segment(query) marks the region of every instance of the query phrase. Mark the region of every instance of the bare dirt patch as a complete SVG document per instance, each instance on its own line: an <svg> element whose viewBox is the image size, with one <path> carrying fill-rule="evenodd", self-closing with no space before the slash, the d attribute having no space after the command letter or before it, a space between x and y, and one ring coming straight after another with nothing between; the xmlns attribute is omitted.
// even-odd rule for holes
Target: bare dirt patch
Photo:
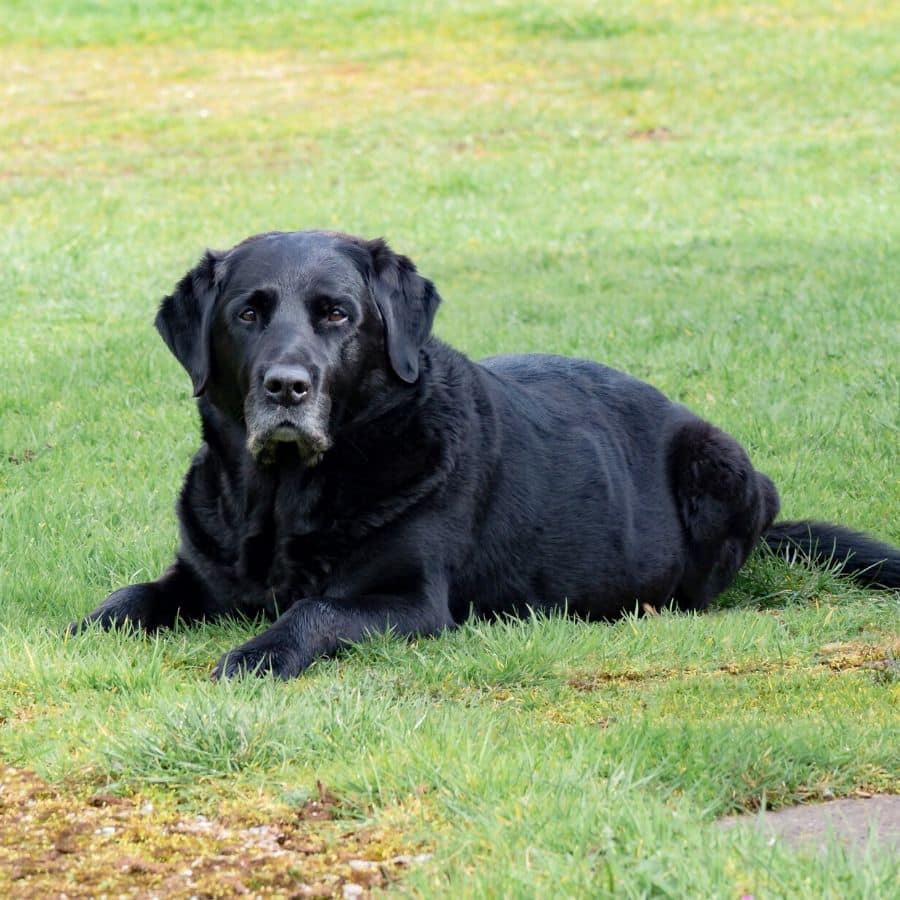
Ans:
<svg viewBox="0 0 900 900"><path fill-rule="evenodd" d="M900 660L900 641L877 644L869 644L853 641L855 642L838 642L825 645L819 649L820 663L835 671L843 671L851 669L866 668L881 670L889 670L896 669Z"/></svg>
<svg viewBox="0 0 900 900"><path fill-rule="evenodd" d="M29 448L17 454L11 454L7 456L7 461L14 465L23 465L34 461L37 457L37 452L34 450Z"/></svg>
<svg viewBox="0 0 900 900"><path fill-rule="evenodd" d="M22 898L84 898L104 895L154 898L291 897L362 896L400 877L403 871L428 859L420 847L411 847L391 828L362 827L348 830L336 799L320 784L318 798L274 818L256 818L246 813L230 813L214 818L180 813L173 809L159 809L145 799L102 794L85 797L50 785L29 771L9 767L0 770L0 895Z"/></svg>
<svg viewBox="0 0 900 900"><path fill-rule="evenodd" d="M613 671L590 671L576 673L568 679L568 685L579 694L602 690L605 685L655 681L681 677L697 677L746 676L791 671L820 671L823 667L837 673L859 670L870 670L884 677L900 677L900 640L871 644L856 641L827 644L819 648L814 661L806 663L796 659L770 660L750 660L720 665L713 669L685 668L657 668L644 670L624 669Z"/></svg>
<svg viewBox="0 0 900 900"><path fill-rule="evenodd" d="M673 133L668 127L662 126L652 127L652 128L637 130L628 133L628 138L632 140L643 141L652 141L657 142L662 141L677 140L678 136Z"/></svg>

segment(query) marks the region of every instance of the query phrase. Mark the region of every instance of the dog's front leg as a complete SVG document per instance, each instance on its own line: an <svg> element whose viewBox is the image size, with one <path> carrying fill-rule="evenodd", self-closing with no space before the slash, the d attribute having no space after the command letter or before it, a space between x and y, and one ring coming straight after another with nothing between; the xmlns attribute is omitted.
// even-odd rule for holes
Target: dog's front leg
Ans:
<svg viewBox="0 0 900 900"><path fill-rule="evenodd" d="M371 595L350 600L340 600L332 598L309 598L298 602L284 613L269 629L246 643L222 656L211 674L214 680L244 673L271 674L285 680L297 676L317 658L332 655L343 646L360 641L369 635L389 631L401 636L426 635L435 634L454 624L448 608L446 596L398 596Z"/></svg>
<svg viewBox="0 0 900 900"><path fill-rule="evenodd" d="M96 609L83 619L70 623L67 629L67 634L76 634L95 622L105 630L130 625L135 628L150 631L173 626L177 618L188 622L207 616L212 608L205 588L200 581L179 559L156 581L129 585L114 591Z"/></svg>

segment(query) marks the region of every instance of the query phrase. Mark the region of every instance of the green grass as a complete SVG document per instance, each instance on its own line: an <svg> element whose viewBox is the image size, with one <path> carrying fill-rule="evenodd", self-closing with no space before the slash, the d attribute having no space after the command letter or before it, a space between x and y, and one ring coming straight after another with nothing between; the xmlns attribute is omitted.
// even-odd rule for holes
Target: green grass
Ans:
<svg viewBox="0 0 900 900"><path fill-rule="evenodd" d="M785 516L839 520L900 544L900 223L899 14L890 4L770 3L386 3L44 3L6 1L0 26L0 247L4 263L0 331L0 755L56 781L146 791L207 812L223 800L253 805L260 794L298 804L324 782L361 823L421 798L405 827L435 853L393 888L429 896L888 896L896 870L886 853L795 855L746 830L719 832L717 815L863 789L900 791L896 668L866 668L867 660L896 653L900 600L758 556L708 616L659 616L598 627L559 619L471 625L441 639L408 644L378 639L290 683L209 684L209 665L256 626L222 623L151 638L95 634L63 642L60 629L118 585L159 574L175 549L174 497L198 436L188 380L150 326L157 301L206 246L227 246L257 230L322 227L387 237L437 283L444 298L436 332L474 357L513 349L590 356L649 380L737 436L781 489ZM833 644L846 645L846 664L833 664Z"/></svg>

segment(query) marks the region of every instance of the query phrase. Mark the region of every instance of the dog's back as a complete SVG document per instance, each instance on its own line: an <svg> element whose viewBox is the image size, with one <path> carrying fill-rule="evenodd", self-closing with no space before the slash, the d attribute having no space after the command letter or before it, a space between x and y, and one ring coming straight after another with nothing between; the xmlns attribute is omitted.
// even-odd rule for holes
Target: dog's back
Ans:
<svg viewBox="0 0 900 900"><path fill-rule="evenodd" d="M562 607L595 618L611 616L642 603L658 604L671 598L682 572L682 531L668 473L667 447L678 422L691 414L645 383L592 361L532 354L493 357L478 364L500 435L500 451L490 488L490 506L470 561L462 570L462 591L471 590L477 608L512 612L525 607ZM482 561L502 570L488 577L478 569ZM652 534L644 527L651 521Z"/></svg>

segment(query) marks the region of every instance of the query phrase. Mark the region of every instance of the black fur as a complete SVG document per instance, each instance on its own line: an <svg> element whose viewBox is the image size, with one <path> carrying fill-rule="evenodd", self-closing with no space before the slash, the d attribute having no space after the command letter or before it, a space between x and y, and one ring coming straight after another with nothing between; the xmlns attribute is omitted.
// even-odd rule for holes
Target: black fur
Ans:
<svg viewBox="0 0 900 900"><path fill-rule="evenodd" d="M890 589L900 587L900 555L896 548L843 526L820 522L802 521L784 521L774 524L764 535L765 542L776 553L792 558L797 556L824 564L837 566L842 574L852 575L856 581L870 586Z"/></svg>
<svg viewBox="0 0 900 900"><path fill-rule="evenodd" d="M276 620L268 630L220 659L215 677L253 670L292 678L318 658L376 631L432 635L474 614L522 613L530 609L561 609L599 620L648 605L700 610L725 588L761 538L776 548L789 543L815 559L833 555L846 571L875 584L900 587L900 551L839 527L799 522L771 527L780 506L774 484L754 468L739 443L647 384L593 362L545 355L503 356L475 363L429 335L439 298L431 282L383 243L326 232L257 235L225 253L209 253L162 303L156 327L194 381L205 440L190 466L178 505L181 540L176 562L158 581L117 590L86 619L110 628L127 620L147 630L234 612L265 612Z"/></svg>

